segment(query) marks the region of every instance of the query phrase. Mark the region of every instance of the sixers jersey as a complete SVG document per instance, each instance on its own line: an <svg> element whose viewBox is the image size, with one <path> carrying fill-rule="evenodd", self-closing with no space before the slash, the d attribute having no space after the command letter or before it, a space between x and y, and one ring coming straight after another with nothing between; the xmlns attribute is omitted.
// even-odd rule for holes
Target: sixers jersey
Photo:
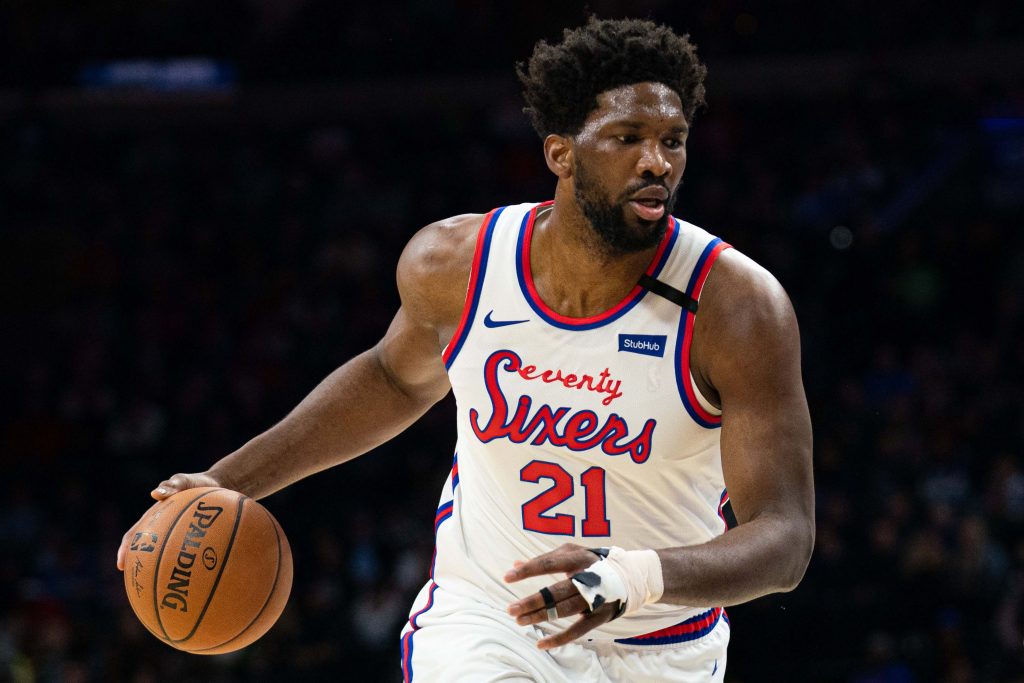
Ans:
<svg viewBox="0 0 1024 683"><path fill-rule="evenodd" d="M551 208L549 203L508 206L491 212L481 226L462 320L443 355L457 403L458 435L454 467L444 490L435 522L437 541L428 599L437 586L505 610L509 603L563 577L541 577L507 585L502 578L516 560L525 560L569 542L591 547L616 545L630 550L701 544L721 534L728 528L721 511L726 499L720 456L720 414L699 393L689 371L690 344L699 293L717 255L728 245L693 225L673 219L645 275L685 293L692 301L688 307L639 286L607 312L585 318L566 318L548 307L537 294L531 273L530 246L536 217ZM713 618L706 605L692 608L656 603L587 634L594 639L630 639L668 627ZM558 620L562 628L577 618Z"/></svg>

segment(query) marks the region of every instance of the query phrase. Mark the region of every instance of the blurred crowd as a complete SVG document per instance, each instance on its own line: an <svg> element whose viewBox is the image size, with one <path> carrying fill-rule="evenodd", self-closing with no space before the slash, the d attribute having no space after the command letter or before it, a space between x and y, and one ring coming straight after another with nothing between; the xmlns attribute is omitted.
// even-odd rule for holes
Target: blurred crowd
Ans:
<svg viewBox="0 0 1024 683"><path fill-rule="evenodd" d="M73 3L56 10L53 4L11 0L0 5L0 63L11 67L0 71L0 85L32 86L76 83L82 63L110 59L210 56L233 61L247 82L293 82L298 79L353 78L449 72L458 64L461 70L507 70L512 63L525 57L538 37L557 42L563 27L579 25L590 11L602 17L651 17L697 34L703 58L743 55L758 56L857 51L891 51L923 46L955 48L1017 40L1024 32L1019 3L1012 0L982 0L938 6L925 0L834 0L830 3L717 0L684 3L671 0L572 0L554 3L541 0L413 0L387 3L338 3L331 0L169 0L131 5L111 2Z"/></svg>
<svg viewBox="0 0 1024 683"><path fill-rule="evenodd" d="M381 337L398 303L393 273L402 246L418 227L450 215L550 197L553 187L536 138L514 108L483 109L454 102L451 109L402 124L363 122L309 129L282 125L101 130L55 124L40 114L0 120L0 232L3 236L4 385L15 393L0 425L0 681L84 681L399 680L398 634L431 558L433 511L455 447L450 398L401 437L368 455L264 500L288 534L295 557L295 583L287 612L265 639L237 654L206 658L179 654L148 635L130 611L113 557L122 534L149 505L148 490L170 473L203 469L279 419L328 372ZM1024 238L1024 91L977 88L925 92L875 76L841 100L731 102L712 94L691 135L689 165L677 215L710 229L772 270L792 296L802 328L805 378L814 422L818 523L817 550L798 590L733 608L728 680L874 683L1024 681ZM275 2L234 4L271 12Z"/></svg>

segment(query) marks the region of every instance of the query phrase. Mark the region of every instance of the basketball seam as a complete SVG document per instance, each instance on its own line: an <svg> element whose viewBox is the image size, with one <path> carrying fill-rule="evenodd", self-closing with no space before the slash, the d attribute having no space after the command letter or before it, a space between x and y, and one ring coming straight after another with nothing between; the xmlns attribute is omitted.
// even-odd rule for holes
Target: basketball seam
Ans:
<svg viewBox="0 0 1024 683"><path fill-rule="evenodd" d="M177 640L167 639L171 643L177 645L185 642L193 637L201 623L215 594L217 587L226 567L230 555L240 522L245 501L250 499L244 496L239 499L239 504L237 509L235 522L221 565L220 570L210 590L203 608L191 630L184 638Z"/></svg>
<svg viewBox="0 0 1024 683"><path fill-rule="evenodd" d="M140 623L151 633L156 637L162 640L168 640L159 634L155 629L145 622L140 619Z"/></svg>
<svg viewBox="0 0 1024 683"><path fill-rule="evenodd" d="M218 645L200 649L190 650L190 652L197 654L210 650L220 648L225 646L236 640L246 633L251 626L259 619L274 596L277 583L280 577L283 553L281 543L281 533L278 525L270 513L264 508L260 507L270 520L275 532L275 536L277 541L278 557L275 577L269 592L261 608L248 624L237 634L229 639Z"/></svg>
<svg viewBox="0 0 1024 683"><path fill-rule="evenodd" d="M160 551L157 557L153 574L153 600L154 614L161 631L164 635L161 637L169 643L175 642L170 637L165 628L162 622L157 598L159 593L158 586L160 575L160 568L162 557L167 546L167 542L181 518L191 505L210 492L204 491L184 505L173 522L168 528L164 541L161 545Z"/></svg>

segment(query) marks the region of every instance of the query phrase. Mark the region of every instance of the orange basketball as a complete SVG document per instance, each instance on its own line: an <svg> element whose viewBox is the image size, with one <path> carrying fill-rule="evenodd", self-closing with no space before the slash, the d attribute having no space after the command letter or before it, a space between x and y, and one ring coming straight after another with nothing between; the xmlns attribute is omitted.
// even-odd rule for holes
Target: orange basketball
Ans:
<svg viewBox="0 0 1024 683"><path fill-rule="evenodd" d="M292 556L286 536L273 516L258 502L237 492L221 488L207 487L183 490L154 505L133 530L125 559L124 582L133 611L152 634L172 647L196 654L223 654L247 646L266 633L281 615L289 595L293 577Z"/></svg>

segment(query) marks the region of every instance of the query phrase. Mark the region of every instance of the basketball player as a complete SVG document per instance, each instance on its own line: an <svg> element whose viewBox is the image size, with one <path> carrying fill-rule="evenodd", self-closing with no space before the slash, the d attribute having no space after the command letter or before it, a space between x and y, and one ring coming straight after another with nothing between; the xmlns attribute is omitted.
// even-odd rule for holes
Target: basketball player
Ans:
<svg viewBox="0 0 1024 683"><path fill-rule="evenodd" d="M155 488L154 499L200 485L224 486L260 499L304 477L367 452L406 428L452 389L458 402L456 457L435 516L436 550L428 580L414 604L401 638L403 676L425 681L722 681L730 629L723 607L796 587L810 558L814 535L810 424L801 378L798 328L789 300L773 276L714 236L671 215L687 160L686 143L695 110L703 103L705 71L688 39L649 22L591 20L554 46L541 41L519 74L548 167L557 179L553 201L505 206L484 215L461 215L426 227L411 239L397 266L401 306L382 341L331 374L281 422L199 474L176 474Z"/></svg>

